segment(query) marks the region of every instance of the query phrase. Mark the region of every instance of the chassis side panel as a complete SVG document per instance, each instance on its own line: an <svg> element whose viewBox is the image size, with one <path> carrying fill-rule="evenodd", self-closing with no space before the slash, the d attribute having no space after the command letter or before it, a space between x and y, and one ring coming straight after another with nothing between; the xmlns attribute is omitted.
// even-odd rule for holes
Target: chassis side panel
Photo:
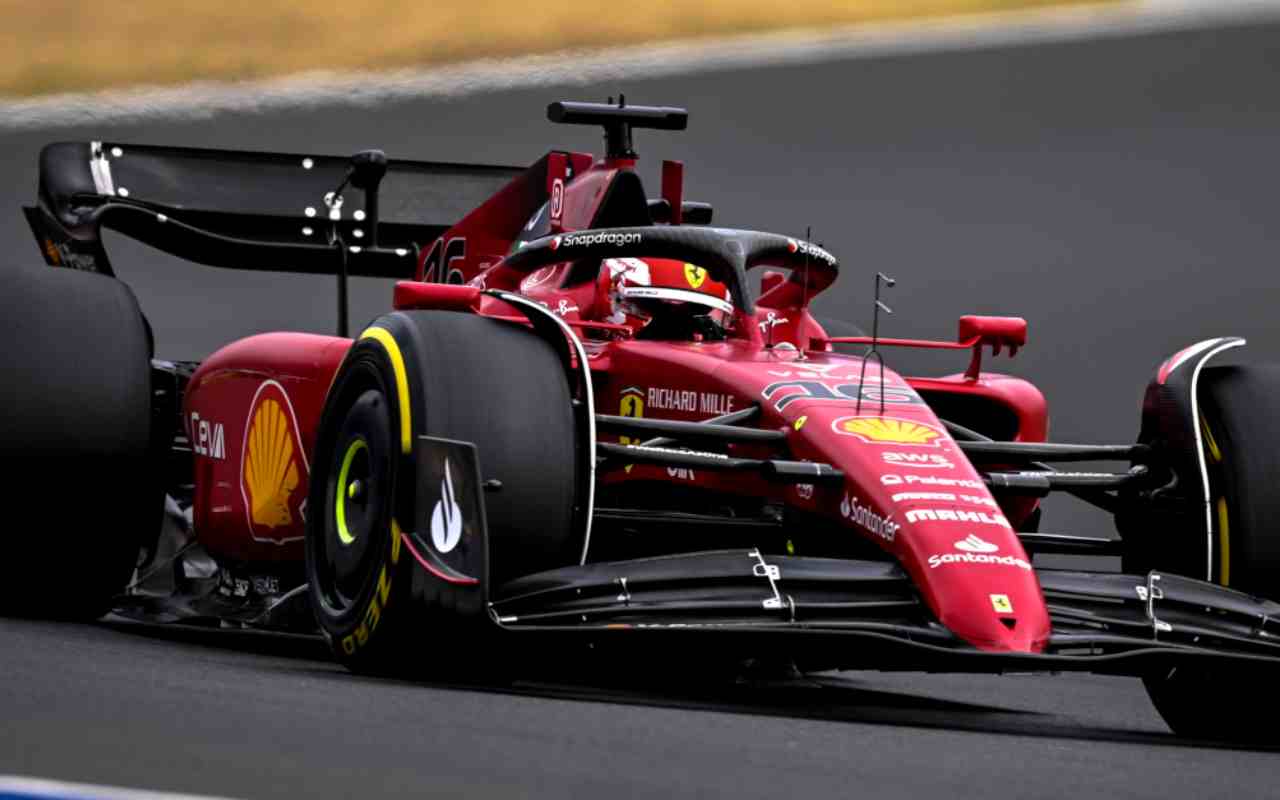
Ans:
<svg viewBox="0 0 1280 800"><path fill-rule="evenodd" d="M236 341L207 358L192 377L184 400L183 421L193 452L194 493L193 522L201 544L215 557L241 563L302 560L307 490L316 431L327 391L352 341L342 338L296 333L268 333Z"/></svg>

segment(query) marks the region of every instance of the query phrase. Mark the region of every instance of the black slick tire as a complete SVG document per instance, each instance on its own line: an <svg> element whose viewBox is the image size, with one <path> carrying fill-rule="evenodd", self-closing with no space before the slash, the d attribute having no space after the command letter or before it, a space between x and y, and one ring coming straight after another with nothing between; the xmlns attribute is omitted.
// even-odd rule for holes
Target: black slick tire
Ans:
<svg viewBox="0 0 1280 800"><path fill-rule="evenodd" d="M483 479L501 485L500 491L485 494L491 587L516 576L573 563L582 546L573 533L578 480L577 439L571 393L560 358L551 345L526 328L466 313L420 311L391 313L377 320L354 344L330 388L318 434L308 502L307 573L315 615L338 660L359 672L475 677L497 633L482 608L465 607L459 593L420 566L405 543L417 520L414 455L402 442L423 435L475 443Z"/></svg>
<svg viewBox="0 0 1280 800"><path fill-rule="evenodd" d="M0 370L5 388L4 413L0 414L0 457L9 466L2 490L6 505L15 512L6 516L6 546L0 556L0 608L8 614L81 619L101 616L131 577L142 541L159 526L163 505L163 487L151 454L151 380L149 335L135 297L124 283L98 274L47 268L10 270L0 301L0 317L6 324L6 345L0 353Z"/></svg>
<svg viewBox="0 0 1280 800"><path fill-rule="evenodd" d="M1280 365L1206 367L1200 382L1201 430L1205 448L1215 532L1212 576L1195 575L1241 591L1271 599L1280 599L1280 532L1274 526L1280 515L1280 443ZM1280 743L1280 731L1274 722L1280 714L1280 701L1274 691L1275 670L1265 667L1204 662L1161 669L1143 679L1157 710L1176 733L1189 737L1249 743Z"/></svg>

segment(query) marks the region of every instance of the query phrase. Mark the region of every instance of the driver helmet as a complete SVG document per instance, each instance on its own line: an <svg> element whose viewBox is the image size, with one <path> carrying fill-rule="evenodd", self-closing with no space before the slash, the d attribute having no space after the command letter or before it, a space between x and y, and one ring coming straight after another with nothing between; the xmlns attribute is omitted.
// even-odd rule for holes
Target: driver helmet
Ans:
<svg viewBox="0 0 1280 800"><path fill-rule="evenodd" d="M611 285L612 315L609 321L643 328L653 317L664 314L678 314L686 316L706 315L724 328L730 322L734 309L727 286L711 278L706 268L690 263L671 259L651 258L618 258L605 260Z"/></svg>

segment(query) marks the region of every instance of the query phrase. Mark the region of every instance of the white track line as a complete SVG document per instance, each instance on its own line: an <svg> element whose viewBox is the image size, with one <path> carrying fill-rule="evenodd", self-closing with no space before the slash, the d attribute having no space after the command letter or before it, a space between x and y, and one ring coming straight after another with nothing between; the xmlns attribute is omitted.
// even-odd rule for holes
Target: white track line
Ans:
<svg viewBox="0 0 1280 800"><path fill-rule="evenodd" d="M139 790L117 787L14 776L0 775L0 798L31 800L219 800L213 797Z"/></svg>
<svg viewBox="0 0 1280 800"><path fill-rule="evenodd" d="M54 127L174 119L201 119L224 113L260 113L325 106L370 107L397 100L455 97L502 90L617 83L674 75L814 63L836 60L966 50L1121 37L1211 27L1280 18L1280 0L1149 0L1110 6L1063 8L819 29L810 29L702 40L671 41L616 48L571 51L506 59L489 59L439 67L363 73L312 72L273 80L231 83L201 82L166 88L143 88L51 96L22 100L0 100L0 132Z"/></svg>

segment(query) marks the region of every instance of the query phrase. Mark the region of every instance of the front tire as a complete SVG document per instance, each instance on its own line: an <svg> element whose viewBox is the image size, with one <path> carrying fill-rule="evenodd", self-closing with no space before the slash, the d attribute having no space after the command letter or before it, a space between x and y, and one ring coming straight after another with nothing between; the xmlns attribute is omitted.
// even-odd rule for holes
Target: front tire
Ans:
<svg viewBox="0 0 1280 800"><path fill-rule="evenodd" d="M1214 517L1213 574L1193 576L1269 599L1280 599L1280 532L1274 528L1280 512L1280 406L1280 365L1208 367L1200 380L1201 428L1210 482L1210 504ZM1179 665L1143 678L1156 709L1176 733L1191 737L1253 743L1280 741L1275 721L1280 715L1280 702L1274 693L1275 669L1205 662Z"/></svg>
<svg viewBox="0 0 1280 800"><path fill-rule="evenodd" d="M418 311L393 313L380 318L352 347L329 393L318 434L308 503L307 568L313 608L337 658L351 669L364 672L425 674L472 673L486 660L496 632L474 590L460 589L419 567L414 547L423 548L423 537L414 537L417 475L413 446L420 435L475 443L483 479L501 488L485 495L491 587L516 576L573 563L581 547L574 530L579 474L577 438L571 392L560 359L551 345L523 327L466 313Z"/></svg>

